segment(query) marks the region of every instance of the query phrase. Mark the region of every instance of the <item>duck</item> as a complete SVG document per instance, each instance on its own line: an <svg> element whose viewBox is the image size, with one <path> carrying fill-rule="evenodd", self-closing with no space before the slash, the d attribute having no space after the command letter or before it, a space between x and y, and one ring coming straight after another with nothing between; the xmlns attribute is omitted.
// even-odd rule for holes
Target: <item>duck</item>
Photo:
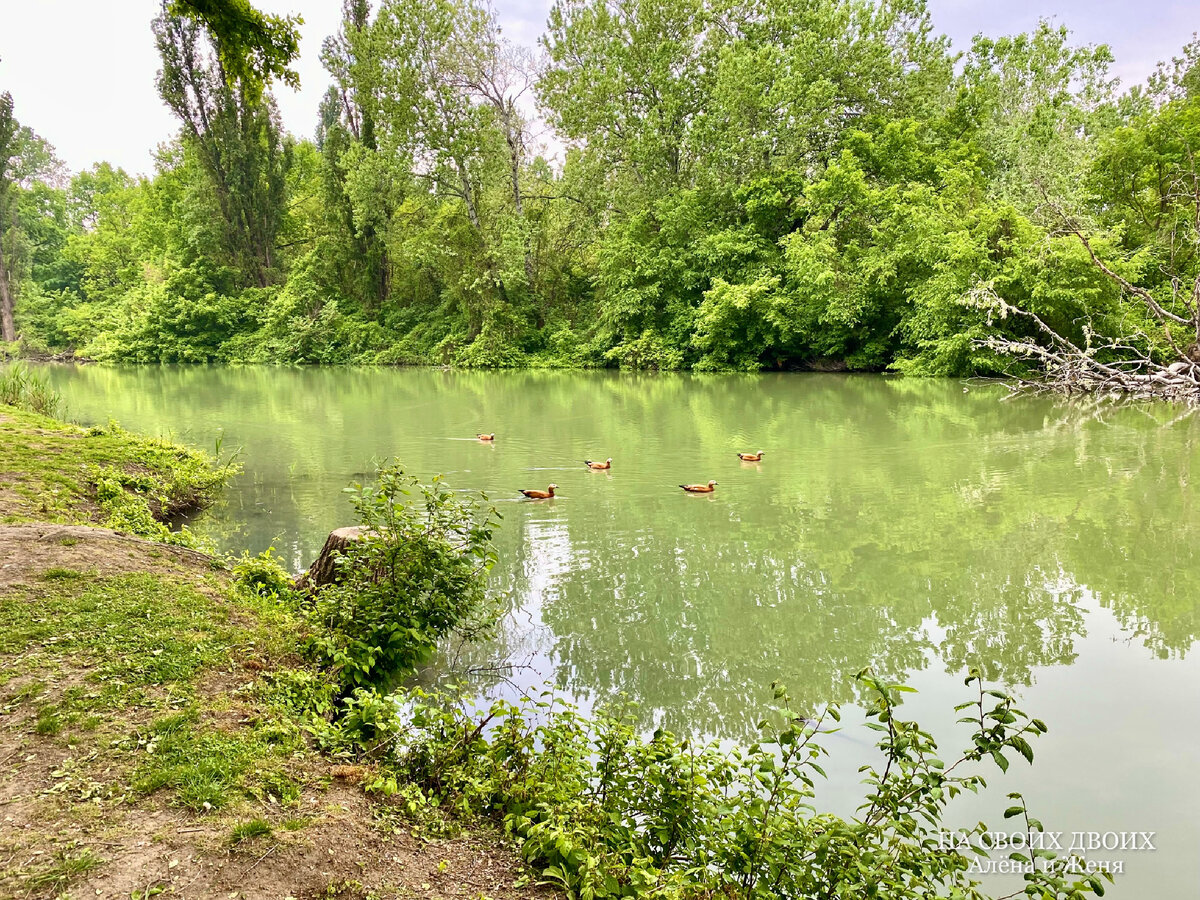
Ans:
<svg viewBox="0 0 1200 900"><path fill-rule="evenodd" d="M742 461L749 462L757 462L762 460L764 451L760 450L756 453L740 452L736 454Z"/></svg>
<svg viewBox="0 0 1200 900"><path fill-rule="evenodd" d="M606 461L602 462L590 460L585 460L585 465L591 469L596 470L604 470L611 469L612 458L610 456Z"/></svg>
<svg viewBox="0 0 1200 900"><path fill-rule="evenodd" d="M487 434L479 433L481 434L477 434L477 438L481 441L486 442L491 442L495 440L495 433Z"/></svg>
<svg viewBox="0 0 1200 900"><path fill-rule="evenodd" d="M529 499L550 499L555 497L555 493L557 486L556 484L550 484L546 491L534 490L528 490L522 489L519 492Z"/></svg>
<svg viewBox="0 0 1200 900"><path fill-rule="evenodd" d="M707 484L681 484L678 486L687 492L694 493L710 493L714 491L715 487L718 483L714 480L710 480Z"/></svg>

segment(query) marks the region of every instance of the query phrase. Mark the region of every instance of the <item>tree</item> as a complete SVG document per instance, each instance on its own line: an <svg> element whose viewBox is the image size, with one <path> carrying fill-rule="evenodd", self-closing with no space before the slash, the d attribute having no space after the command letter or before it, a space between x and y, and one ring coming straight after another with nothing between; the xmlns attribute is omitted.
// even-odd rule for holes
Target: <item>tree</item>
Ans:
<svg viewBox="0 0 1200 900"><path fill-rule="evenodd" d="M275 241L284 207L284 187L291 145L283 139L275 105L252 74L243 74L247 67L256 72L258 64L247 60L231 69L226 65L231 40L205 27L193 18L176 14L165 4L153 26L163 66L158 78L159 94L182 123L185 148L196 154L208 181L223 231L221 240L227 261L241 273L243 285L267 286L278 277Z"/></svg>
<svg viewBox="0 0 1200 900"><path fill-rule="evenodd" d="M535 271L527 192L522 183L527 176L527 124L519 104L529 86L528 59L501 40L493 13L476 3L460 4L414 0L390 0L382 5L369 33L373 72L378 73L376 129L381 151L409 166L403 175L419 186L412 202L437 216L440 207L462 222L453 226L452 250L456 258L438 276L467 321L467 341L484 336L477 346L510 349L522 330L531 299Z"/></svg>
<svg viewBox="0 0 1200 900"><path fill-rule="evenodd" d="M979 285L972 299L994 317L1009 317L1031 323L1028 337L992 334L983 343L1007 355L1033 362L1046 380L1038 384L1068 391L1116 391L1200 399L1200 166L1195 155L1200 143L1200 93L1196 74L1200 69L1200 42L1194 41L1171 66L1161 65L1145 91L1135 90L1120 104L1121 121L1107 133L1085 159L1081 189L1091 194L1080 203L1074 192L1050 190L1041 185L1041 213L1052 234L1072 245L1119 301L1106 321L1103 307L1093 303L1081 312L1082 327L1073 331L1043 316L1040 310L1007 297L986 282Z"/></svg>
<svg viewBox="0 0 1200 900"><path fill-rule="evenodd" d="M13 116L13 101L10 93L4 92L0 97L0 328L0 334L5 342L11 343L16 340L14 320L15 288L9 265L5 263L6 252L11 258L11 249L6 251L6 236L15 226L12 215L13 202L10 196L13 192L12 163L17 154L18 125Z"/></svg>
<svg viewBox="0 0 1200 900"><path fill-rule="evenodd" d="M342 296L359 297L366 312L375 312L387 301L391 291L392 273L387 244L387 231L395 207L390 168L379 152L376 136L378 61L370 45L369 10L366 0L344 0L342 25L338 33L325 39L322 50L322 61L334 79L321 106L316 143L324 159L322 174L330 233L326 242L330 268Z"/></svg>
<svg viewBox="0 0 1200 900"><path fill-rule="evenodd" d="M7 343L16 342L15 310L20 281L29 262L30 252L26 233L20 220L21 195L35 180L52 176L61 166L49 145L15 118L13 98L8 91L0 94L0 338Z"/></svg>
<svg viewBox="0 0 1200 900"><path fill-rule="evenodd" d="M275 78L294 88L299 88L299 77L290 65L299 54L299 25L303 24L302 17L267 15L256 9L246 0L174 0L170 11L175 15L186 15L203 24L213 37L222 67L232 80L258 93Z"/></svg>

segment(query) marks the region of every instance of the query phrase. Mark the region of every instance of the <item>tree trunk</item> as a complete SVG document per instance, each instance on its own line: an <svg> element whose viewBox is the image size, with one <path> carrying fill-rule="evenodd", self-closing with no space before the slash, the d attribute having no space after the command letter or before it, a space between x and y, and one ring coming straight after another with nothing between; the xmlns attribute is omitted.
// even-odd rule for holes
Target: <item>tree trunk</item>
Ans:
<svg viewBox="0 0 1200 900"><path fill-rule="evenodd" d="M522 193L520 187L520 168L523 154L521 136L515 132L510 120L506 114L505 125L506 141L508 145L510 158L510 178L515 210L518 218L524 227L525 221ZM533 293L534 271L528 230L523 230L522 240L524 256L524 267L527 283L527 293Z"/></svg>
<svg viewBox="0 0 1200 900"><path fill-rule="evenodd" d="M298 590L314 591L338 580L338 571L337 560L355 541L360 540L368 530L365 526L347 526L331 532L318 556L306 572L301 574L296 580L295 585Z"/></svg>
<svg viewBox="0 0 1200 900"><path fill-rule="evenodd" d="M0 246L0 335L4 342L11 343L16 340L14 313L14 300L12 288L9 279L9 271L5 263L2 244Z"/></svg>

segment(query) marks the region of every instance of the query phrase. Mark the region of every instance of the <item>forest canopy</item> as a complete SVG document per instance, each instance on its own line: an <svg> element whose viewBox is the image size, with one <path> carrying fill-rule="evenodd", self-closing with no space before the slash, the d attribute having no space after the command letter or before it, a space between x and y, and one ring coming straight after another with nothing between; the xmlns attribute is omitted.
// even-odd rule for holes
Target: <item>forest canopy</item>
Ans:
<svg viewBox="0 0 1200 900"><path fill-rule="evenodd" d="M341 28L322 45L329 84L311 139L283 131L271 85L295 83L298 19L261 15L246 2L164 2L152 26L162 62L156 87L181 127L159 152L153 177L133 177L105 162L68 176L45 140L18 122L20 96L0 98L0 283L5 341L35 353L68 351L103 360L565 366L751 371L808 368L956 375L1033 371L1054 366L1055 339L1066 341L1101 366L1123 359L1199 359L1200 323L1200 43L1192 42L1143 84L1120 93L1106 46L1076 46L1066 28L1044 23L1027 35L978 38L961 54L934 28L923 0L751 0L558 0L536 48L511 44L482 0L346 0Z"/></svg>

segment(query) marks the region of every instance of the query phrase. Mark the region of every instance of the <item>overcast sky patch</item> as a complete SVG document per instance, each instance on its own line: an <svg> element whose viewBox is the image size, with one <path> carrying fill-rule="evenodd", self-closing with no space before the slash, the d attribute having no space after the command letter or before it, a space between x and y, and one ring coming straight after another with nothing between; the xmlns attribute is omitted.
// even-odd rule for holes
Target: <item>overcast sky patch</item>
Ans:
<svg viewBox="0 0 1200 900"><path fill-rule="evenodd" d="M56 146L59 156L75 171L105 159L133 173L151 173L156 145L171 138L178 125L159 100L153 83L159 64L149 24L160 8L159 0L123 0L114 4L85 0L0 0L0 89L13 92L18 118ZM1112 72L1126 85L1143 81L1158 61L1177 55L1197 27L1196 4L1187 2L1095 0L1058 0L990 2L983 0L928 0L936 29L949 35L958 49L966 48L974 34L1002 35L1031 29L1042 16L1069 26L1077 43L1109 43L1117 60ZM319 60L321 41L338 27L342 9L338 0L258 0L255 5L269 12L302 14L304 21L298 70L303 88L298 93L282 86L275 91L286 129L299 136L312 136L318 106L329 80ZM504 35L514 42L532 47L543 29L550 0L495 0Z"/></svg>

